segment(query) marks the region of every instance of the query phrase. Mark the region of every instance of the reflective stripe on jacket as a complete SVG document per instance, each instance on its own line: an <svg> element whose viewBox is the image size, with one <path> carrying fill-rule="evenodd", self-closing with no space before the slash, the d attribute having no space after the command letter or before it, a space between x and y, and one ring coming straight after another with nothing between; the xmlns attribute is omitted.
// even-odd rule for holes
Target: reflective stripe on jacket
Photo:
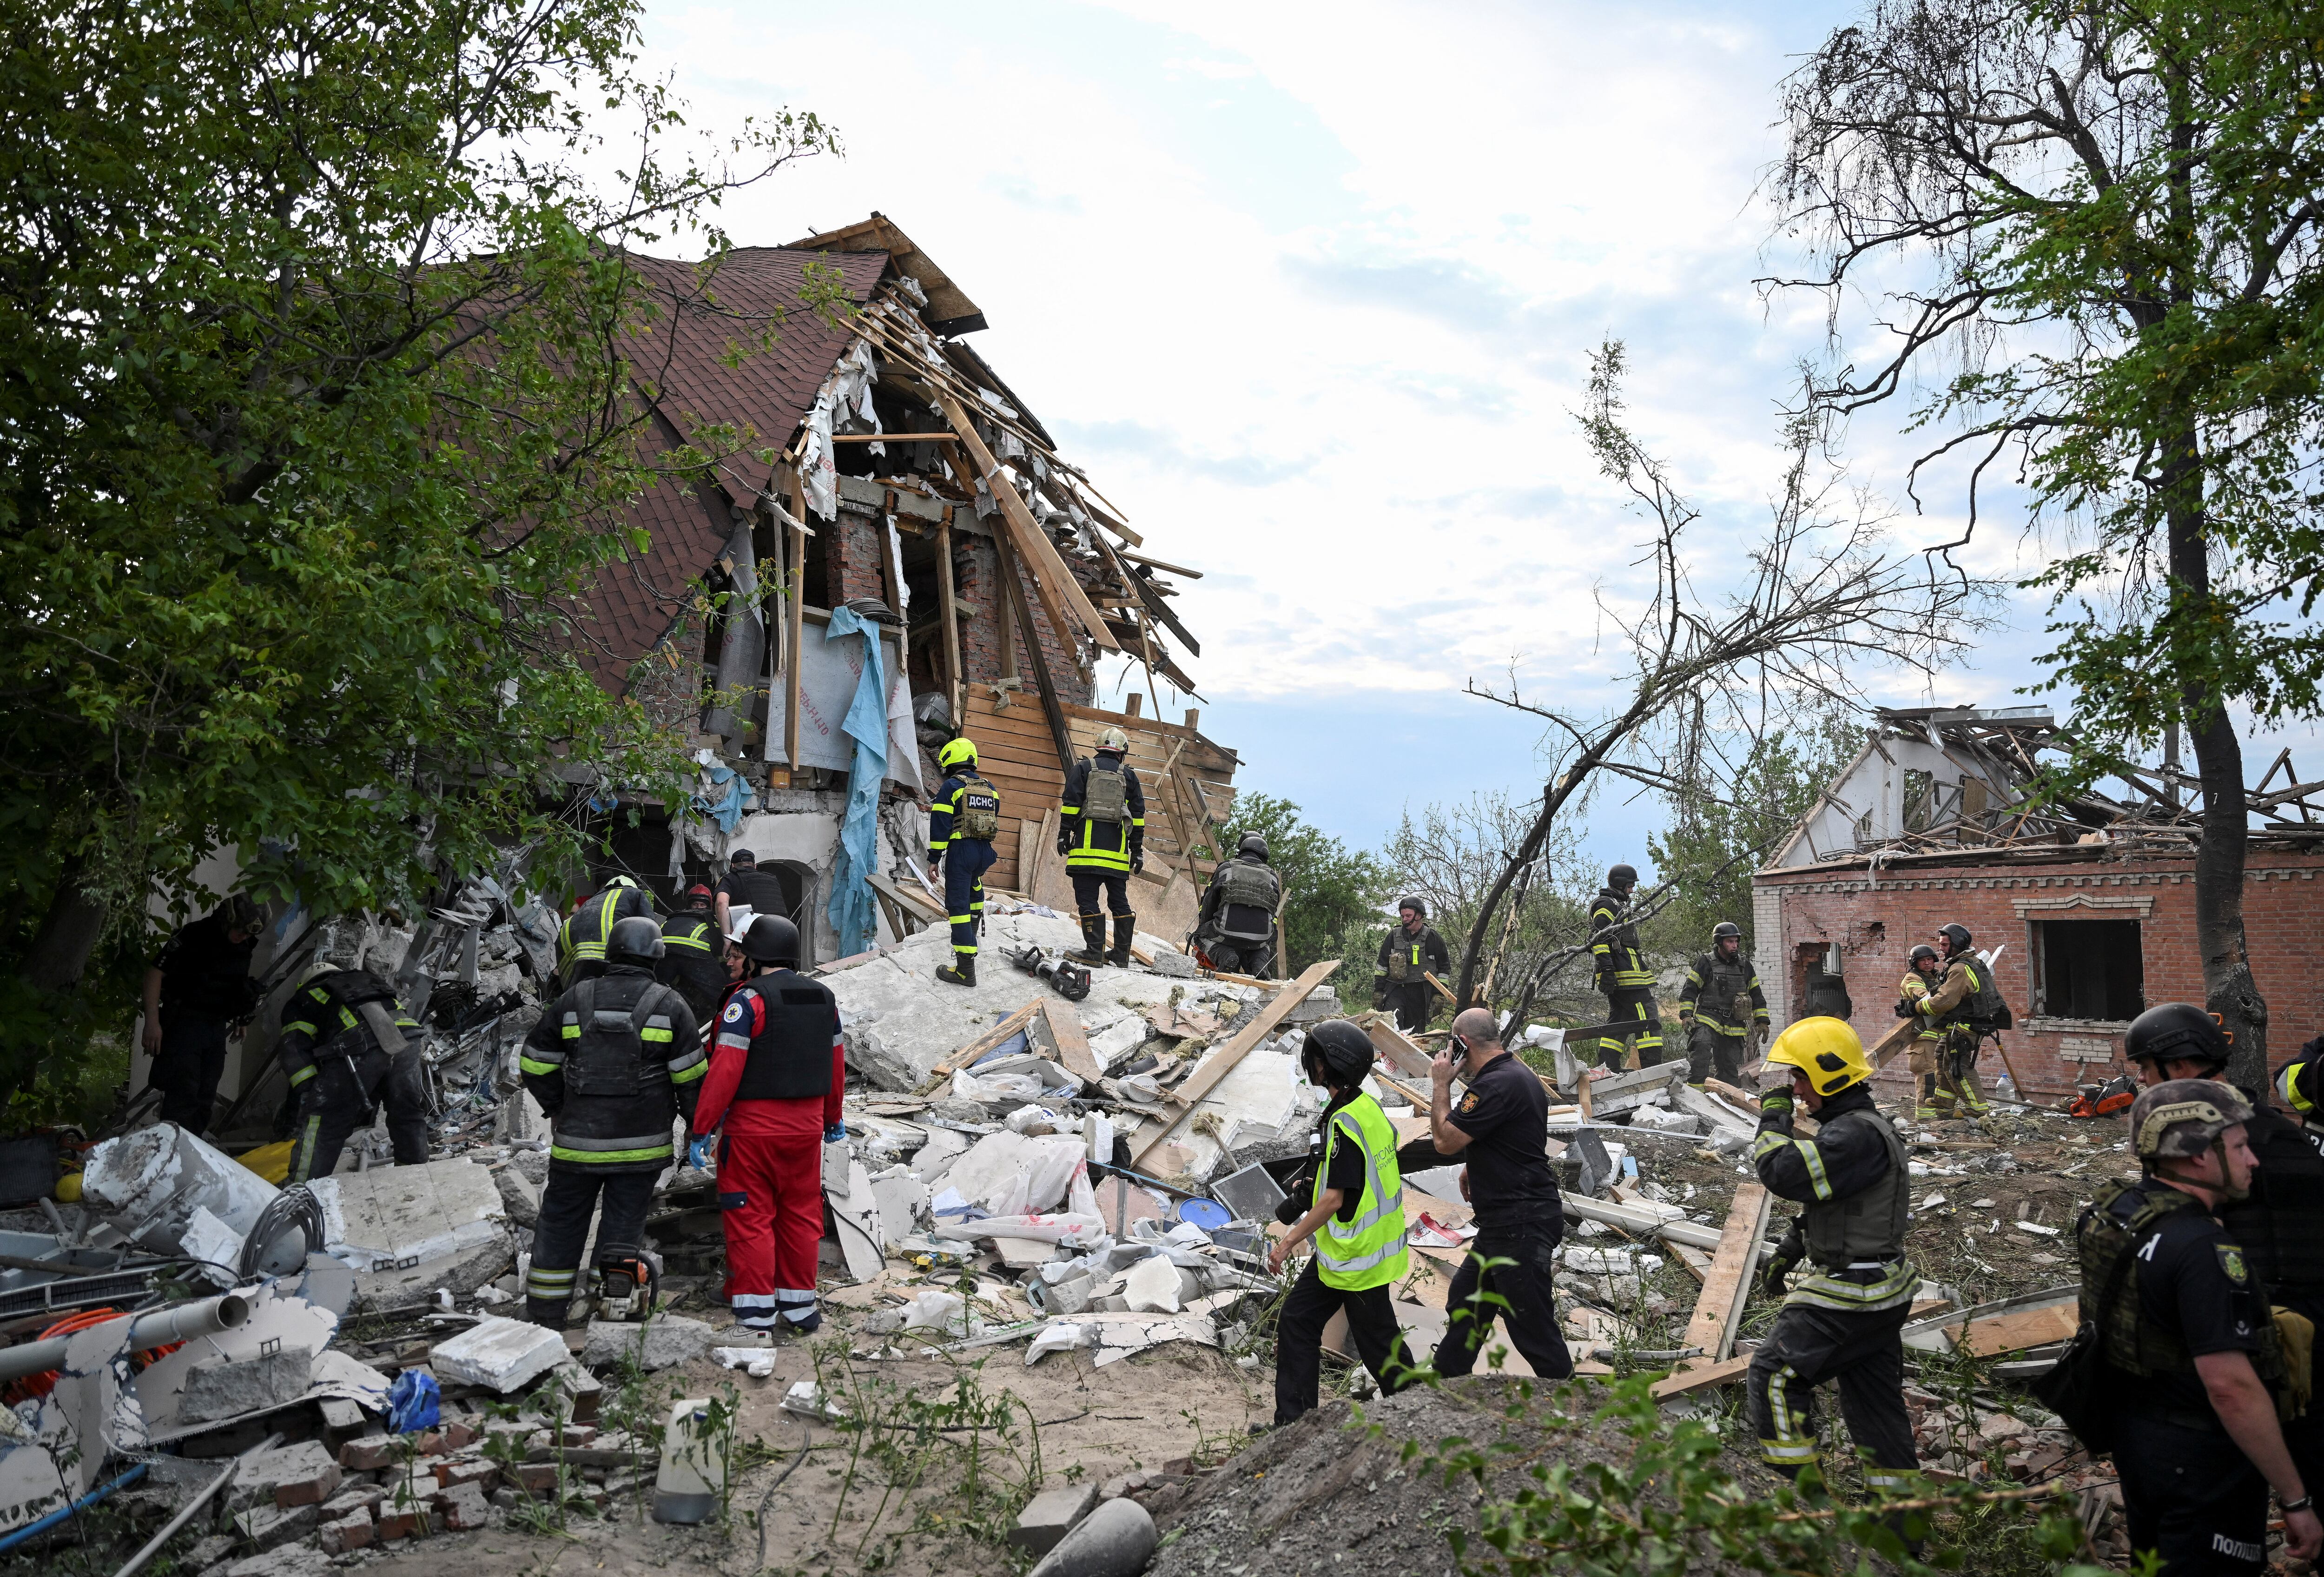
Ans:
<svg viewBox="0 0 2324 1577"><path fill-rule="evenodd" d="M1354 1218L1344 1223L1331 1216L1317 1229L1314 1239L1320 1277L1326 1286L1345 1290L1360 1290L1402 1280L1409 1267L1395 1133L1375 1099L1361 1093L1333 1113L1327 1131L1325 1151L1316 1174L1315 1198L1320 1201L1334 1146L1355 1143L1364 1154L1365 1184Z"/></svg>

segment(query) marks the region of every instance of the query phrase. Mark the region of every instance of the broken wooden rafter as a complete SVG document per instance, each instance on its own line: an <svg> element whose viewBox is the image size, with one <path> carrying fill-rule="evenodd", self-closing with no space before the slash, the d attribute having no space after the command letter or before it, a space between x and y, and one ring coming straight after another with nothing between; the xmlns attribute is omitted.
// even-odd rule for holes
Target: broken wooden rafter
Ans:
<svg viewBox="0 0 2324 1577"><path fill-rule="evenodd" d="M1340 959L1319 962L1278 991L1273 999L1228 1041L1207 1056L1176 1090L1187 1108L1170 1120L1139 1152L1131 1164L1134 1170L1151 1172L1154 1158L1192 1109L1300 1003L1340 966Z"/></svg>
<svg viewBox="0 0 2324 1577"><path fill-rule="evenodd" d="M948 420L961 436L970 466L981 475L1000 509L1059 637L1065 638L1077 624L1100 645L1116 652L1121 649L1047 536L976 433L973 423L957 401L947 397L941 401Z"/></svg>

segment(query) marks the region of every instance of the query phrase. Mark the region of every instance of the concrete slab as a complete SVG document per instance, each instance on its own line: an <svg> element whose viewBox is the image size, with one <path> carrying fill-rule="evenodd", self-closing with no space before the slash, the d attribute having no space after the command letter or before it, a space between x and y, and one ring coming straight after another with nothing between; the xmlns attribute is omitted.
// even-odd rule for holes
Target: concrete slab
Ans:
<svg viewBox="0 0 2324 1577"><path fill-rule="evenodd" d="M302 1397L311 1381L315 1353L312 1348L286 1346L254 1354L210 1358L196 1363L187 1373L179 1401L179 1417L187 1423L234 1418L267 1410Z"/></svg>
<svg viewBox="0 0 2324 1577"><path fill-rule="evenodd" d="M429 1361L439 1379L484 1386L503 1394L518 1389L562 1362L567 1351L560 1333L526 1322L493 1315L434 1347Z"/></svg>
<svg viewBox="0 0 2324 1577"><path fill-rule="evenodd" d="M669 1314L658 1314L650 1320L636 1323L597 1321L590 1323L579 1360L588 1369L608 1367L632 1357L648 1372L679 1366L705 1355L717 1337L717 1332L703 1322Z"/></svg>
<svg viewBox="0 0 2324 1577"><path fill-rule="evenodd" d="M515 1246L501 1190L490 1169L456 1157L420 1166L377 1168L364 1174L338 1174L311 1185L325 1215L327 1244L332 1255L358 1270L355 1306L367 1313L421 1307L440 1286L461 1297L505 1272L513 1262Z"/></svg>

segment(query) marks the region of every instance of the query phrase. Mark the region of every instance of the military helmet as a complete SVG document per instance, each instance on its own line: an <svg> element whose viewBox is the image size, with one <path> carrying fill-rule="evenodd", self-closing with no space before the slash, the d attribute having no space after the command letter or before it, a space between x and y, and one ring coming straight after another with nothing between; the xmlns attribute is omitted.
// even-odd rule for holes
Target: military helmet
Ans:
<svg viewBox="0 0 2324 1577"><path fill-rule="evenodd" d="M760 963L796 965L801 956L798 929L789 918L774 915L759 915L741 939L742 950L749 958Z"/></svg>
<svg viewBox="0 0 2324 1577"><path fill-rule="evenodd" d="M940 747L937 757L939 767L948 770L962 765L974 766L979 760L977 748L972 740L963 736L950 740Z"/></svg>
<svg viewBox="0 0 2324 1577"><path fill-rule="evenodd" d="M2248 1102L2233 1087L2208 1079L2169 1080L2141 1092L2132 1107L2129 1120L2133 1148L2142 1162L2199 1156L2213 1146L2230 1129L2249 1120L2254 1112Z"/></svg>
<svg viewBox="0 0 2324 1577"><path fill-rule="evenodd" d="M616 921L605 940L605 957L609 963L650 964L663 956L666 950L660 924L648 916L629 916Z"/></svg>
<svg viewBox="0 0 2324 1577"><path fill-rule="evenodd" d="M1820 1016L1798 1019L1775 1038L1767 1054L1766 1062L1798 1068L1819 1095L1828 1097L1870 1078L1873 1073L1858 1034L1845 1019Z"/></svg>
<svg viewBox="0 0 2324 1577"><path fill-rule="evenodd" d="M1972 934L1964 927L1957 923L1950 923L1939 928L1936 934L1947 939L1950 945L1951 956L1958 957L1965 955L1970 949L1973 940Z"/></svg>
<svg viewBox="0 0 2324 1577"><path fill-rule="evenodd" d="M1739 926L1730 921L1722 921L1715 926L1711 935L1714 944L1721 940L1732 937L1739 940L1742 935Z"/></svg>
<svg viewBox="0 0 2324 1577"><path fill-rule="evenodd" d="M1908 964L1916 968L1923 958L1934 962L1938 956L1936 951L1932 945L1924 943L1914 945L1908 956Z"/></svg>
<svg viewBox="0 0 2324 1577"><path fill-rule="evenodd" d="M1401 899L1397 907L1400 913L1405 910L1411 910L1423 918L1426 918L1427 911L1425 900L1417 895L1409 895Z"/></svg>
<svg viewBox="0 0 2324 1577"><path fill-rule="evenodd" d="M1325 1077L1321 1082L1341 1088L1355 1088L1371 1070L1376 1054L1371 1042L1362 1030L1344 1019L1333 1019L1316 1025L1308 1031L1303 1051L1303 1065L1320 1068Z"/></svg>
<svg viewBox="0 0 2324 1577"><path fill-rule="evenodd" d="M1262 861L1269 857L1269 845L1266 835L1261 832L1253 831L1243 834L1238 843L1237 851L1238 854L1254 854Z"/></svg>
<svg viewBox="0 0 2324 1577"><path fill-rule="evenodd" d="M1626 890L1636 886L1638 877L1636 869L1628 863L1618 863L1609 868L1607 876L1608 886L1613 889Z"/></svg>
<svg viewBox="0 0 2324 1577"><path fill-rule="evenodd" d="M1125 732L1118 727L1110 725L1100 732L1097 737L1096 747L1099 752L1125 754L1130 747L1130 741Z"/></svg>
<svg viewBox="0 0 2324 1577"><path fill-rule="evenodd" d="M227 896L216 911L226 928L249 934L256 932L262 922L262 912L258 905L248 894L237 891Z"/></svg>
<svg viewBox="0 0 2324 1577"><path fill-rule="evenodd" d="M2149 1008L2133 1021L2124 1039L2124 1056L2134 1063L2153 1059L2158 1063L2185 1059L2207 1062L2214 1070L2228 1062L2232 1038L2217 1017L2189 1002L2170 1002Z"/></svg>

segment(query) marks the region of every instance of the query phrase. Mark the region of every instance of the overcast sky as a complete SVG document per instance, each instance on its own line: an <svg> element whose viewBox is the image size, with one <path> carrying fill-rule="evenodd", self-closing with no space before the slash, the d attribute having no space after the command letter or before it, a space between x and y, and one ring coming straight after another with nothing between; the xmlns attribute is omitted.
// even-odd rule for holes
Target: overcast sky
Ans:
<svg viewBox="0 0 2324 1577"><path fill-rule="evenodd" d="M1703 509L1707 556L1761 525L1782 466L1774 415L1801 358L1826 355L1822 306L1804 295L1764 300L1753 280L1790 263L1753 191L1774 155L1776 82L1855 7L1212 4L715 5L650 2L647 53L711 131L782 105L816 111L840 128L847 155L789 171L728 205L724 220L738 243L777 244L884 212L975 299L991 324L974 342L1164 559L1204 569L1176 606L1201 640L1202 729L1243 755L1240 785L1294 798L1320 826L1373 845L1405 809L1485 789L1539 792L1534 724L1460 692L1470 678L1501 682L1513 659L1528 687L1584 706L1609 665L1592 595L1631 588L1639 525L1592 466L1573 422L1590 349L1609 334L1628 342L1635 426ZM2024 613L1931 690L1899 676L1870 676L1874 700L2019 705L2043 638ZM1848 435L1853 480L1902 499L1902 409ZM1610 797L1591 807L1589 847L1639 864L1658 810ZM1936 489L1930 515L1897 521L1903 543L1954 536L1953 493ZM1983 534L1988 568L2022 549L2008 524Z"/></svg>

